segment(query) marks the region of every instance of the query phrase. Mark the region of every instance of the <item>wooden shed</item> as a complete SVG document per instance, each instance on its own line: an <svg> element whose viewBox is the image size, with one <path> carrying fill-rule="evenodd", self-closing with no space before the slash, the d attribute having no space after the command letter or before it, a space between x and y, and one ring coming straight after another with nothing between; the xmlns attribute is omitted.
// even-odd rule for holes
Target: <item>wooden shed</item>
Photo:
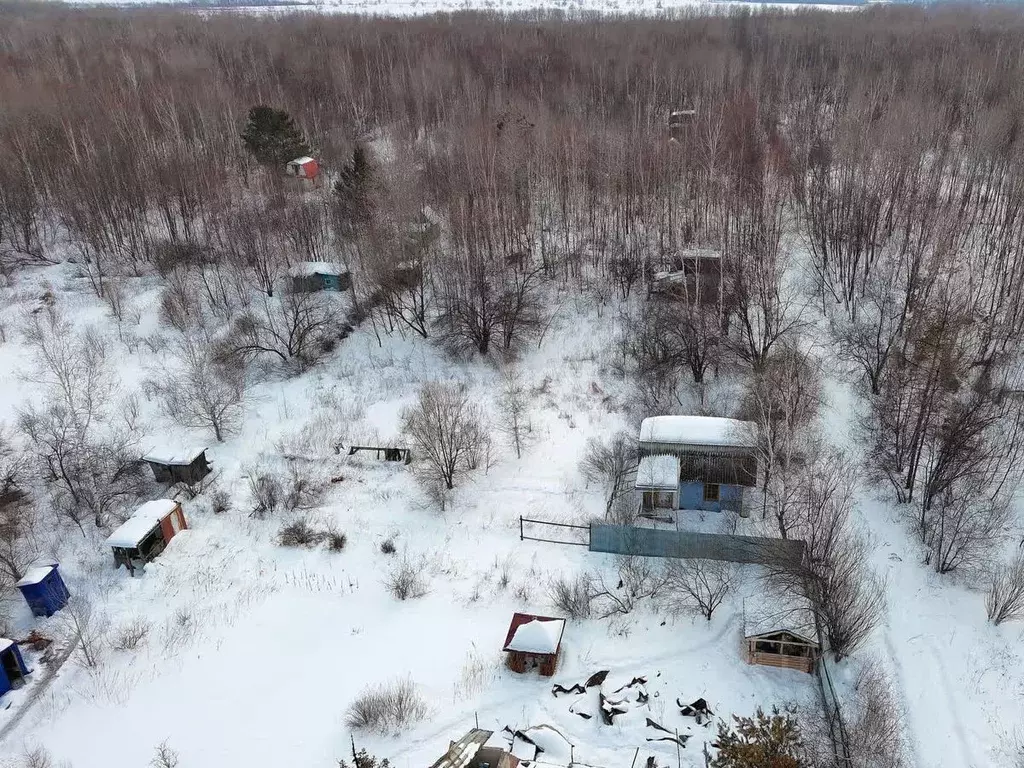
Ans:
<svg viewBox="0 0 1024 768"><path fill-rule="evenodd" d="M285 169L288 175L294 177L312 181L316 179L319 173L319 163L313 158L308 156L304 156L295 159L287 163Z"/></svg>
<svg viewBox="0 0 1024 768"><path fill-rule="evenodd" d="M12 640L0 637L0 696L13 689L21 687L29 672L18 647Z"/></svg>
<svg viewBox="0 0 1024 768"><path fill-rule="evenodd" d="M508 655L508 667L514 671L523 672L537 666L541 675L552 676L556 669L565 623L565 619L521 613L513 613L503 649Z"/></svg>
<svg viewBox="0 0 1024 768"><path fill-rule="evenodd" d="M160 447L154 448L141 459L149 464L157 481L167 483L183 482L187 484L196 483L211 472L211 467L205 455L206 448L198 446L189 446L185 447Z"/></svg>
<svg viewBox="0 0 1024 768"><path fill-rule="evenodd" d="M125 565L133 577L136 569L151 561L160 554L175 535L188 527L180 504L172 500L161 499L144 503L134 514L113 532L107 540L113 551L115 567Z"/></svg>
<svg viewBox="0 0 1024 768"><path fill-rule="evenodd" d="M814 617L809 605L802 599L791 599L783 601L761 598L753 612L748 615L745 603L743 617L744 631L743 652L748 663L798 670L809 673L813 672L821 651L814 625Z"/></svg>

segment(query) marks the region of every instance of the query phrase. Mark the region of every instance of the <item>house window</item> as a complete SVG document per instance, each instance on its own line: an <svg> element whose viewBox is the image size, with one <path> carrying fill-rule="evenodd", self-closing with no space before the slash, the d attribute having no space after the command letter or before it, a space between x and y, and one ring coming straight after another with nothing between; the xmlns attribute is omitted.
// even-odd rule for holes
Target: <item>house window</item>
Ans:
<svg viewBox="0 0 1024 768"><path fill-rule="evenodd" d="M713 483L704 483L704 502L718 502L720 499L720 485Z"/></svg>

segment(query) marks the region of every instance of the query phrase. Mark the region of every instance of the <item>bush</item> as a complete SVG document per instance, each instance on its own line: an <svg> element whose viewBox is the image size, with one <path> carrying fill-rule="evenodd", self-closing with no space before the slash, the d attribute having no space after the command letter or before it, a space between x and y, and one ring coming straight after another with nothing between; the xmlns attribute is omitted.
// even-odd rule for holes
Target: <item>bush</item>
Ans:
<svg viewBox="0 0 1024 768"><path fill-rule="evenodd" d="M136 649L145 641L149 634L150 626L141 618L135 618L118 629L115 634L112 644L115 650L122 651L131 651Z"/></svg>
<svg viewBox="0 0 1024 768"><path fill-rule="evenodd" d="M408 679L395 681L372 688L364 689L348 709L345 721L347 726L352 729L373 731L382 734L396 731L410 724L424 719L427 714L427 706L413 682Z"/></svg>
<svg viewBox="0 0 1024 768"><path fill-rule="evenodd" d="M229 493L223 489L217 489L211 496L210 502L213 513L220 514L229 511L231 507L231 498Z"/></svg>
<svg viewBox="0 0 1024 768"><path fill-rule="evenodd" d="M989 588L986 598L987 618L997 625L1007 621L1024 619L1024 552L1013 561L1000 565L991 573Z"/></svg>
<svg viewBox="0 0 1024 768"><path fill-rule="evenodd" d="M395 554L396 550L396 546L393 537L389 537L380 543L380 549L381 552L388 555Z"/></svg>
<svg viewBox="0 0 1024 768"><path fill-rule="evenodd" d="M345 533L334 529L329 529L325 535L328 549L333 552L339 552L343 551L347 543L347 537Z"/></svg>
<svg viewBox="0 0 1024 768"><path fill-rule="evenodd" d="M552 604L569 619L590 619L593 614L593 605L596 595L596 588L592 577L588 574L578 574L574 579L570 580L564 577L553 579L549 587L549 594Z"/></svg>
<svg viewBox="0 0 1024 768"><path fill-rule="evenodd" d="M281 528L278 535L279 545L293 547L314 547L324 539L326 533L313 529L305 519L300 519Z"/></svg>
<svg viewBox="0 0 1024 768"><path fill-rule="evenodd" d="M426 594L427 586L421 574L421 569L404 557L391 571L386 578L384 583L389 592L396 598L403 601L412 598L417 598Z"/></svg>
<svg viewBox="0 0 1024 768"><path fill-rule="evenodd" d="M292 512L311 509L317 506L324 493L324 485L301 471L298 467L292 466L284 478L268 472L257 472L251 469L246 476L252 507L251 516L262 518L268 514L284 511Z"/></svg>

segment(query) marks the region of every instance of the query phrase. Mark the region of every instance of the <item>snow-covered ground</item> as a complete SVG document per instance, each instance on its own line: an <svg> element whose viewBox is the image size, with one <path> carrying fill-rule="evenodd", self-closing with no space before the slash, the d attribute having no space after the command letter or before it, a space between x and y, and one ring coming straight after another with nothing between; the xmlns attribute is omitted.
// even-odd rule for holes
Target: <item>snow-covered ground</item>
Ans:
<svg viewBox="0 0 1024 768"><path fill-rule="evenodd" d="M515 674L504 668L500 652L513 611L552 614L547 585L553 576L597 568L612 574L613 558L580 548L519 540L519 516L578 522L602 512L602 498L581 479L577 465L587 439L625 427L629 390L609 369L616 312L569 293L550 297L558 312L549 332L523 355L520 368L532 392L533 441L520 460L498 437L489 460L457 493L444 515L429 507L406 467L333 453L333 443L397 438L400 411L425 380L459 378L490 408L500 374L488 363L454 363L426 339L381 336L362 328L343 342L329 361L298 378L264 384L252 393L243 431L207 453L234 507L215 515L204 497L184 505L191 529L177 536L140 579L114 568L102 535L92 530L59 543L62 569L73 594L89 593L112 632L137 621L149 631L135 650L115 650L107 643L96 671L69 661L0 746L0 760L40 745L77 768L134 768L148 764L157 745L166 742L189 768L305 766L327 768L351 751L345 709L364 688L407 677L417 685L429 703L428 717L397 735L356 735L356 742L401 768L428 766L476 722L490 730L548 725L566 735L578 763L609 768L656 755L662 765L677 760L676 747L646 725L646 717L692 738L679 758L683 766L703 766L702 745L714 732L680 715L674 701L705 698L716 715L749 714L759 707L817 707L815 678L799 672L745 665L740 654L743 600L757 600L755 573L746 571L741 589L710 620L671 617L644 606L627 616L567 624L562 661L554 678ZM899 681L917 765L923 768L1008 767L1010 742L1024 717L1024 640L1019 624L996 629L986 624L981 594L936 576L920 562L913 538L894 510L865 491L858 512L889 591L889 619L870 647L836 668L840 682L851 682L863 661L878 655ZM11 424L34 390L21 376L31 359L17 332L20 315L38 305L46 281L78 326L100 324L123 386L131 388L160 371L163 353L120 341L109 313L64 266L23 274L0 298L7 342L0 344L0 422ZM328 498L311 518L346 532L344 552L282 548L274 540L283 520L250 518L242 472L255 463L283 463L282 451L301 455L331 482ZM642 675L650 697L608 726L602 724L594 695L552 697L550 683L576 684L604 668L612 672L606 691ZM417 565L429 586L424 597L399 602L383 586L389 570L405 559ZM141 337L157 332L157 283L141 278L132 293L138 321L121 332ZM151 435L193 444L205 435L179 429L144 400L143 419ZM836 386L828 419L838 437L851 410L846 391ZM17 603L16 629L59 633L60 616L36 621ZM3 699L0 730L36 693L27 688ZM379 545L392 537L398 552L385 555ZM714 531L719 520L706 520L697 527Z"/></svg>

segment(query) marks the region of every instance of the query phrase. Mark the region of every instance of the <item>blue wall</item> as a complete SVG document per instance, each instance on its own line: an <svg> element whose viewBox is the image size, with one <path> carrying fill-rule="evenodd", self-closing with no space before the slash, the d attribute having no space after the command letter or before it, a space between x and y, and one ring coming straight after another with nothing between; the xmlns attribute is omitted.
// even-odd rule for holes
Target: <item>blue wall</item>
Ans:
<svg viewBox="0 0 1024 768"><path fill-rule="evenodd" d="M23 674L27 676L28 672L17 645L12 645L8 648L0 653L0 696L13 688L12 683L5 671L3 662L6 662L11 656L15 659Z"/></svg>
<svg viewBox="0 0 1024 768"><path fill-rule="evenodd" d="M724 502L726 509L738 509L742 500L743 492L743 486L735 485L720 485L720 501L712 502L704 500L704 484L700 482L686 482L679 485L678 508L682 509L710 511L722 511Z"/></svg>
<svg viewBox="0 0 1024 768"><path fill-rule="evenodd" d="M19 587L25 599L35 616L46 617L51 616L66 605L69 597L69 592L60 575L56 565L48 576L38 583L24 585Z"/></svg>

